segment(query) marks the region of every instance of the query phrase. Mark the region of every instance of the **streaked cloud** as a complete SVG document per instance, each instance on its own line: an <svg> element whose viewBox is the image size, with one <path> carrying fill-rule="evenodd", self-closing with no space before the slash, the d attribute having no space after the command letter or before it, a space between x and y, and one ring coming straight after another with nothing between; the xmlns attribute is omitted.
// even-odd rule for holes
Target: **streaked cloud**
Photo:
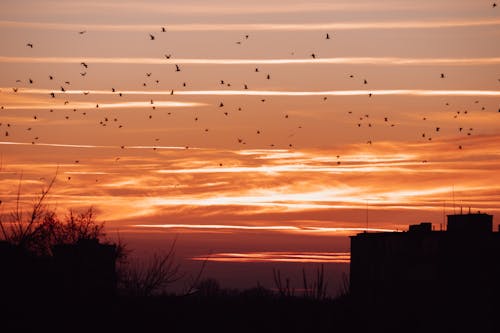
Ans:
<svg viewBox="0 0 500 333"><path fill-rule="evenodd" d="M310 96L366 96L370 94L382 96L392 95L409 96L487 96L495 97L500 95L500 90L435 90L413 89L395 89L387 90L373 89L371 90L336 90L314 91L287 91L265 90L180 90L173 92L174 95L187 96L287 96L291 97ZM137 107L152 106L151 101L145 102L108 103L99 104L99 107L109 108L124 107ZM155 101L154 105L169 107L193 107L207 105L203 103L191 102ZM172 95L172 90L164 91L146 90L125 90L120 92L127 95ZM66 90L63 94L76 95L80 95L86 92L95 95L115 95L118 93L105 90ZM17 93L30 94L40 94L61 93L57 90L44 89L19 88ZM79 102L74 105L80 108L95 108L95 104ZM17 108L37 108L37 106L29 105L24 106L17 106ZM0 90L5 90L6 93L13 93L3 86ZM53 107L64 108L69 107L59 105Z"/></svg>
<svg viewBox="0 0 500 333"><path fill-rule="evenodd" d="M470 20L464 19L462 20L440 20L430 21L426 20L392 21L345 22L303 23L198 23L176 24L167 24L168 31L174 32L193 31L301 31L349 30L400 29L435 29L469 27L494 26L500 25L500 19L482 19ZM98 31L141 31L145 32L156 31L161 23L157 24L139 24L135 25L121 24L83 24L61 23L33 22L9 21L0 21L0 27L7 27L56 30L65 30L76 31L80 29L84 26L89 30Z"/></svg>
<svg viewBox="0 0 500 333"><path fill-rule="evenodd" d="M171 229L188 229L211 230L231 230L235 231L239 230L248 231L275 231L288 232L311 233L332 233L353 234L366 231L375 232L395 232L397 231L392 229L372 228L360 228L338 227L324 227L304 226L306 227L298 226L274 225L257 226L245 225L208 225L180 224L157 224L151 225L143 224L133 225L138 228L148 228Z"/></svg>
<svg viewBox="0 0 500 333"><path fill-rule="evenodd" d="M229 65L283 65L306 64L323 64L346 65L382 65L415 66L470 66L493 65L500 64L500 57L464 58L413 58L391 57L340 57L314 58L304 58L294 59L290 58L276 59L214 59L208 58L204 59L186 58L165 59L159 58L148 58L100 57L16 57L0 56L0 63L31 63L54 64L78 64L84 62L90 64L128 64L161 65Z"/></svg>
<svg viewBox="0 0 500 333"><path fill-rule="evenodd" d="M110 149L115 149L120 148L120 146L104 145L97 145L75 144L52 143L36 142L36 146L56 147L69 148L96 148L103 149L101 148ZM156 149L177 150L185 150L187 147L158 145L154 146L141 146L132 145L125 147L128 149L145 149L150 150L154 148ZM27 146L31 146L34 144L30 142L0 141L0 145L12 145ZM189 147L189 149L194 150L201 149L196 147Z"/></svg>
<svg viewBox="0 0 500 333"><path fill-rule="evenodd" d="M239 253L223 252L221 253L216 253L198 256L190 258L191 260L221 262L241 262L245 263L254 262L279 262L302 263L350 263L350 252L251 252Z"/></svg>
<svg viewBox="0 0 500 333"><path fill-rule="evenodd" d="M108 103L73 102L67 105L45 103L41 105L32 104L26 105L9 105L7 109L18 110L24 110L45 108L58 109L71 109L75 108L80 109L110 109L117 108L121 109L132 108L142 108L156 106L154 107L171 108L198 107L207 105L206 103L194 102L166 101L154 101L152 104L151 101L136 101L134 102ZM23 93L30 93L28 89L27 91L20 91ZM70 94L79 94L74 92L67 92ZM40 93L39 91L34 93Z"/></svg>

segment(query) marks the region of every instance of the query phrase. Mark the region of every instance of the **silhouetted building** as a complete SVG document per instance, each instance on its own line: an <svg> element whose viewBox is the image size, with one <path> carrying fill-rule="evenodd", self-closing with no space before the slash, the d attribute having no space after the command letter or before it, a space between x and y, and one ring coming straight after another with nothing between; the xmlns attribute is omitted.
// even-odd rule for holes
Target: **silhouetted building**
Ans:
<svg viewBox="0 0 500 333"><path fill-rule="evenodd" d="M426 222L410 226L408 232L361 233L351 237L350 292L355 301L369 305L387 305L404 308L409 310L420 307L445 306L459 307L465 305L480 308L499 305L498 299L500 287L500 232L492 231L493 219L492 215L481 213L470 214L448 215L446 231L433 231L431 223Z"/></svg>

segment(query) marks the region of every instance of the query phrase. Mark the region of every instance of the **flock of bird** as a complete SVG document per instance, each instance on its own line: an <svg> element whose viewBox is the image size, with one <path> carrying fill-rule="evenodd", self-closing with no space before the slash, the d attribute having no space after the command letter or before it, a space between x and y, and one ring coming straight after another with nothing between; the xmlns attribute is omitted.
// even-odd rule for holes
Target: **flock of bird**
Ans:
<svg viewBox="0 0 500 333"><path fill-rule="evenodd" d="M383 119L373 120L370 114L366 113L352 120L356 128L369 128L381 123L385 124L389 127L395 127L397 124L391 120L386 115ZM70 104L65 93L71 84L70 81L65 80L58 84L59 88L49 93L49 98L54 99L64 96L64 105ZM118 130L125 126L118 117L110 117L104 116L99 121L99 125L105 127L115 123ZM432 126L435 129L431 132L422 132L420 136L424 140L430 141L441 132L442 126L438 125ZM474 128L462 125L457 128L457 134L464 134L471 137ZM85 62L81 62L79 74L82 78L86 76L91 66ZM0 128L5 127L4 136L8 137L12 135L12 123L0 123ZM223 114L228 117L230 113L226 108L224 101L220 101L218 105L219 109L224 109ZM231 83L224 79L219 79L219 85L227 87L231 87ZM123 97L123 93L119 92L115 87L109 87L110 91L120 97ZM247 140L241 137L236 137L236 143L243 145L247 144ZM469 111L456 111L454 118L467 115ZM438 73L435 78L444 80L448 78L445 73ZM324 33L323 39L328 41L332 39L332 33ZM148 38L153 42L157 40L155 33L149 33ZM179 73L182 69L178 64L174 64L173 71ZM37 48L32 42L27 42L26 47L30 49ZM47 74L48 81L56 81L55 75ZM153 72L146 72L145 77L149 79L154 78ZM29 85L36 84L32 78L28 78L25 82ZM264 73L265 80L272 80L271 73ZM150 98L151 109L156 110L155 101ZM359 84L368 85L368 79L362 78ZM263 131L259 128L255 130L255 135L262 135ZM313 59L319 59L318 55L314 52L309 55ZM39 136L34 136L31 143L34 144L40 139ZM246 34L241 37L243 41L250 39L250 35ZM167 33L167 27L160 27L160 33ZM248 83L244 83L242 86L245 91L249 89ZM87 33L87 30L82 30L77 33L82 36ZM172 59L172 54L164 54L165 59ZM348 117L355 117L352 111L347 111ZM12 87L14 93L18 92L19 86ZM153 119L153 114L149 113L146 119ZM371 145L374 139L370 139L365 142ZM197 123L200 119L197 115L193 120ZM269 147L276 147L275 143L268 143ZM261 98L259 102L266 103L266 98ZM204 127L203 132L209 132L210 128ZM459 144L456 149L463 149L463 144ZM260 69L256 67L253 72L260 73ZM186 87L188 83L182 81L182 87ZM160 138L155 138L154 147L158 142ZM354 79L355 75L350 73L349 78ZM26 131L32 131L33 127L27 127ZM125 149L127 145L120 145L120 149ZM143 81L142 86L145 87L149 84ZM290 142L288 148L294 147L294 144ZM175 92L172 88L170 94L174 96ZM97 102L94 109L99 109L99 105ZM16 80L16 83L23 83L23 80ZM370 92L367 97L370 98L374 95ZM37 120L38 116L35 114L32 119ZM289 119L289 114L285 114L284 118ZM83 94L88 96L89 92L86 90ZM69 120L70 118L67 114L64 119ZM240 45L242 40L234 42ZM77 108L72 108L73 112L77 112ZM428 118L424 117L422 121L426 122ZM295 128L302 129L301 124ZM159 83L159 79L155 79L155 83ZM82 112L82 115L87 115L87 112ZM322 100L327 101L326 95ZM241 105L237 110L242 111ZM496 7L496 3L493 3L492 7ZM2 110L6 108L4 106L0 106ZM484 105L480 110L485 110ZM74 162L79 164L79 159ZM447 102L446 107L451 106ZM189 149L188 144L184 148ZM51 113L55 109L50 109ZM336 164L341 164L339 160ZM473 103L478 104L477 100ZM117 157L117 161L121 158Z"/></svg>

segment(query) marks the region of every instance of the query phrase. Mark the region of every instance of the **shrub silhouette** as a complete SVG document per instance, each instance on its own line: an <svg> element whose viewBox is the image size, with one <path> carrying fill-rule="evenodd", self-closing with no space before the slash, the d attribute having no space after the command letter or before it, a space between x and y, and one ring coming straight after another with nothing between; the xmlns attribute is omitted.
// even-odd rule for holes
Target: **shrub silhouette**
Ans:
<svg viewBox="0 0 500 333"><path fill-rule="evenodd" d="M21 184L19 184L16 201L16 207L14 211L4 216L0 216L0 229L2 238L7 242L31 253L40 256L48 256L52 255L52 250L55 245L68 244L75 244L81 240L100 240L105 237L104 228L104 223L99 223L95 221L95 210L91 207L82 212L77 212L70 210L64 218L59 217L56 211L48 207L45 203L45 201L55 181L55 176L46 188L42 189L41 193L29 210L23 210L21 206L20 194Z"/></svg>

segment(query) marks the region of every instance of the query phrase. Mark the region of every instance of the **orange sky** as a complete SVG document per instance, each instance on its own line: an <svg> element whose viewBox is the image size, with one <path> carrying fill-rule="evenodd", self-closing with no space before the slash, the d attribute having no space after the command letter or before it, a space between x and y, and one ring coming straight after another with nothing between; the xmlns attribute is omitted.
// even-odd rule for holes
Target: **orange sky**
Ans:
<svg viewBox="0 0 500 333"><path fill-rule="evenodd" d="M461 206L494 214L496 226L499 222L500 109L500 12L487 1L251 1L147 1L3 1L0 5L0 157L1 213L11 211L22 176L22 200L27 206L57 171L57 179L48 203L59 210L95 206L113 236L116 229L140 253L166 248L177 235L180 255L189 264L212 252L219 272L227 272L234 261L281 262L327 262L337 274L347 268L343 254L349 251L348 236L365 229L405 230L409 224L430 220L438 229L444 215L459 211ZM249 280L260 277L241 273Z"/></svg>

